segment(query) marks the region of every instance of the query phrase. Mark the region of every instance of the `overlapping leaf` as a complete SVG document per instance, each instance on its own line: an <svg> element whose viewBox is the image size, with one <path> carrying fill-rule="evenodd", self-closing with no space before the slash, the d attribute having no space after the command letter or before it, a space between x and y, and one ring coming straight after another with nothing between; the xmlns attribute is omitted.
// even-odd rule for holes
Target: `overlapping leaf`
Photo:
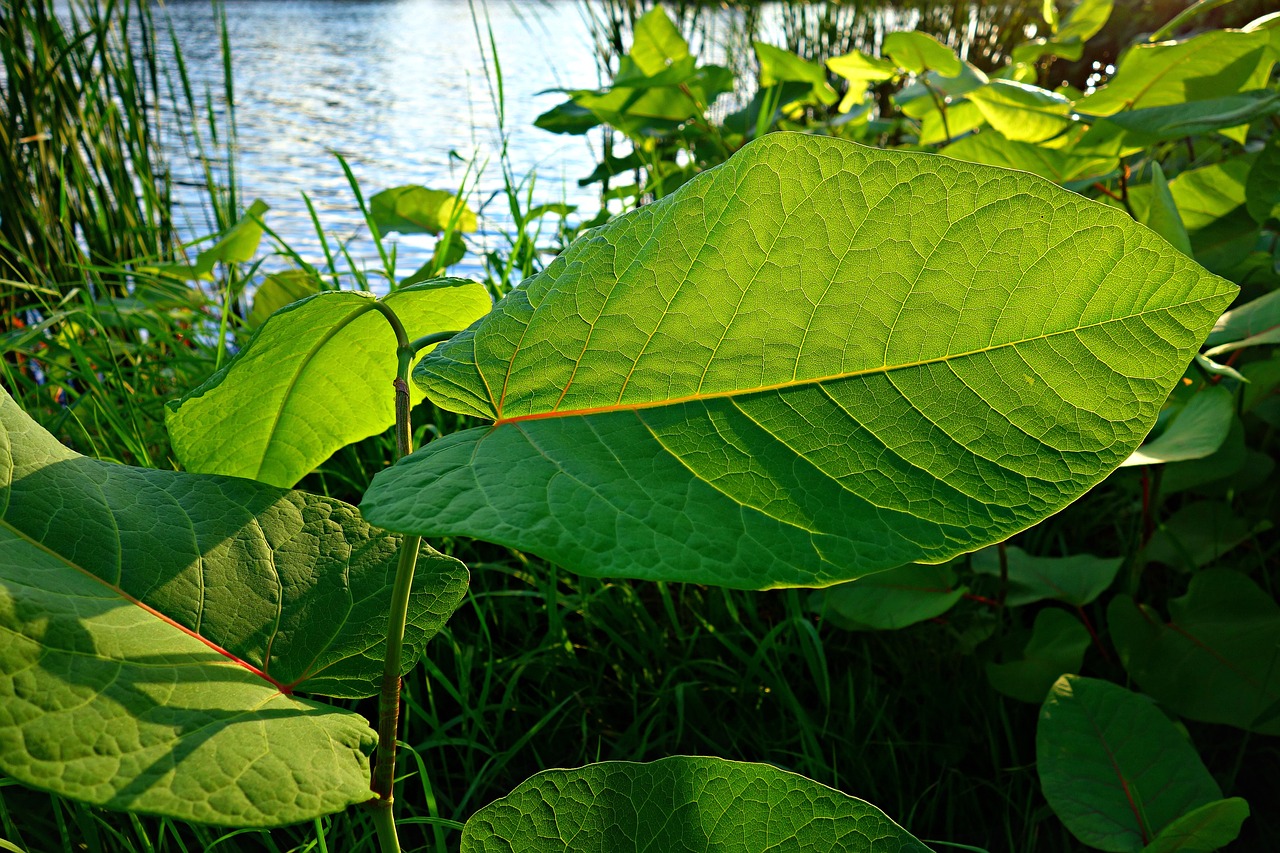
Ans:
<svg viewBox="0 0 1280 853"><path fill-rule="evenodd" d="M166 422L175 452L188 471L244 477L283 487L291 486L344 445L384 431L394 422L394 378L397 370L396 337L386 319L377 315L372 294L329 290L293 304L269 317L235 360L182 399L169 404ZM490 309L491 301L483 285L459 279L440 279L391 292L381 300L398 315L411 338L465 327Z"/></svg>
<svg viewBox="0 0 1280 853"><path fill-rule="evenodd" d="M1122 461L1144 435L1196 347L1237 288L1206 273L1129 217L1024 174L798 135L773 133L662 201L594 230L476 325L420 362L414 375L437 405L497 421L435 442L377 477L361 508L371 521L392 530L477 536L532 551L583 573L706 582L739 587L825 585L909 562L934 562L1006 537L1068 504Z"/></svg>
<svg viewBox="0 0 1280 853"><path fill-rule="evenodd" d="M735 762L714 758L677 756L649 763L605 762L576 769L544 771L523 783L509 795L476 812L467 823L462 836L462 853L517 850L532 853L629 853L643 851L687 851L691 853L749 853L762 850L794 850L851 853L927 853L928 849L874 806L803 777L769 765Z"/></svg>
<svg viewBox="0 0 1280 853"><path fill-rule="evenodd" d="M242 480L131 468L81 457L58 444L0 391L0 741L0 769L22 782L99 805L233 825L271 825L305 820L369 798L367 757L374 736L360 716L292 697L293 690L350 698L373 694L381 673L390 592L396 568L398 539L370 528L348 504ZM406 671L466 591L466 572L460 563L424 548L411 605Z"/></svg>
<svg viewBox="0 0 1280 853"><path fill-rule="evenodd" d="M1221 797L1220 789L1185 736L1147 698L1105 681L1065 675L1055 683L1041 710L1036 739L1037 768L1046 799L1073 834L1088 846L1107 851L1138 853L1166 827L1189 812Z"/></svg>

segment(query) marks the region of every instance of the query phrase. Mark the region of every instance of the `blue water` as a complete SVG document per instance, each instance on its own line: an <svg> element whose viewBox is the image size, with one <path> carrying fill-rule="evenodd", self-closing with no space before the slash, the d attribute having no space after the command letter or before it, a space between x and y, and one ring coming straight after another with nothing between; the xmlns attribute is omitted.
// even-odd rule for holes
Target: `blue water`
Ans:
<svg viewBox="0 0 1280 853"><path fill-rule="evenodd" d="M350 188L334 153L345 156L367 197L382 189L412 183L456 191L470 162L474 181L472 203L482 214L480 233L469 237L473 249L501 248L500 233L510 224L499 165L499 115L489 81L495 76L483 6L474 6L487 56L483 56L471 5L465 0L231 0L225 6L233 59L238 150L237 174L243 206L259 196L271 206L266 223L307 260L320 265L324 256L301 194L309 194L326 232L347 244L358 264L380 265ZM558 136L533 128L533 119L563 97L539 92L553 87L593 85L598 78L580 0L492 3L487 14L503 76L508 151L516 176L522 180L536 172L534 203L566 200L580 205L587 218L599 209L595 194L577 189L576 180L592 171L591 138ZM156 12L171 21L196 92L210 92L219 122L226 121L218 24L206 0L172 0ZM198 190L184 183L176 188L183 233L198 237L214 230ZM426 235L398 238L399 272L405 276L429 257L434 240ZM191 148L171 126L165 144L175 164L191 163ZM457 269L464 274L479 269L474 253ZM174 66L167 44L161 58L168 67Z"/></svg>

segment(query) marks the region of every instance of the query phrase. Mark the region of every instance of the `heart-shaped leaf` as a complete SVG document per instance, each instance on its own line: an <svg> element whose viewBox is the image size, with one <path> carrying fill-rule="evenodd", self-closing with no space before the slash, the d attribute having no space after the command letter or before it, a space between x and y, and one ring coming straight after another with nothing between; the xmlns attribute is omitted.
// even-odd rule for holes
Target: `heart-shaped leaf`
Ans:
<svg viewBox="0 0 1280 853"><path fill-rule="evenodd" d="M0 687L0 769L19 781L102 806L238 826L277 825L305 820L369 798L367 758L374 735L360 716L293 697L294 690L343 697L371 696L380 679L399 540L364 524L354 508L333 500L272 488L248 480L139 469L84 458L64 448L0 391ZM456 561L424 548L411 602L405 671L465 594L467 571Z"/></svg>
<svg viewBox="0 0 1280 853"><path fill-rule="evenodd" d="M1062 674L1078 672L1090 641L1089 633L1082 623L1066 611L1056 608L1048 608L1037 614L1030 637L1020 658L1003 663L987 663L986 668L987 679L997 691L1018 700L1038 704L1043 702L1047 693Z"/></svg>
<svg viewBox="0 0 1280 853"><path fill-rule="evenodd" d="M283 487L291 486L344 445L387 430L395 420L393 381L397 370L396 336L384 317L378 315L375 296L363 292L327 291L297 302L269 317L235 359L184 398L168 404L166 422L175 452L187 471L244 477ZM459 279L440 279L396 290L380 300L398 315L411 339L433 333L464 328L491 308L490 296L481 284Z"/></svg>
<svg viewBox="0 0 1280 853"><path fill-rule="evenodd" d="M462 853L521 850L531 853L636 853L643 851L702 851L720 853L752 853L762 850L840 851L844 853L927 853L928 849L873 805L771 765L736 762L716 758L675 756L650 763L606 762L571 770L548 770L528 779L507 796L474 813L463 830Z"/></svg>
<svg viewBox="0 0 1280 853"><path fill-rule="evenodd" d="M935 562L1004 538L1068 504L1122 461L1145 433L1213 321L1237 291L1234 285L1209 275L1131 218L1029 175L804 135L771 133L667 197L590 232L478 323L419 362L414 375L436 405L496 420L496 425L447 435L377 476L361 507L367 519L389 529L433 535L468 534L529 551L585 574L690 581L749 588L829 584L912 562Z"/></svg>
<svg viewBox="0 0 1280 853"><path fill-rule="evenodd" d="M1055 683L1042 708L1036 735L1037 769L1045 797L1064 824L1082 843L1106 851L1137 853L1171 823L1192 810L1222 797L1218 786L1185 736L1145 697L1106 681L1065 675Z"/></svg>
<svg viewBox="0 0 1280 853"><path fill-rule="evenodd" d="M1113 600L1107 611L1113 641L1129 674L1142 689L1185 717L1206 722L1224 723L1269 734L1280 734L1280 717L1268 713L1280 700L1280 606L1245 575L1230 570L1206 570L1193 577L1186 595L1169 602L1170 619L1167 623L1148 607L1138 606L1125 595Z"/></svg>

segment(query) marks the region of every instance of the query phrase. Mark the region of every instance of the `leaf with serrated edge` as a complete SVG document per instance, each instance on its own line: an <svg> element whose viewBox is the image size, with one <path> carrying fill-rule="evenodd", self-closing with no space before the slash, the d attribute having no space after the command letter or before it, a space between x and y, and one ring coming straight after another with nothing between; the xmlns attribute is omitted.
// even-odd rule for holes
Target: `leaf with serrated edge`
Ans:
<svg viewBox="0 0 1280 853"><path fill-rule="evenodd" d="M764 849L844 853L927 853L928 849L873 805L793 773L772 766L704 757L675 756L648 763L606 762L569 770L547 770L525 781L510 794L475 813L463 828L462 853L517 850L532 853L630 853L634 851L715 851L719 853L753 853Z"/></svg>
<svg viewBox="0 0 1280 853"><path fill-rule="evenodd" d="M1084 844L1106 851L1137 853L1165 827L1189 811L1222 797L1218 786L1185 736L1145 697L1106 681L1065 675L1055 683L1043 705L1036 733L1036 764L1045 798L1069 830Z"/></svg>
<svg viewBox="0 0 1280 853"><path fill-rule="evenodd" d="M936 563L1013 534L1067 505L1118 465L1146 433L1197 346L1238 288L1209 274L1127 216L1028 175L927 155L876 150L835 139L771 133L667 197L587 234L484 319L419 362L414 376L437 405L498 422L439 439L377 476L361 507L367 519L388 529L435 535L471 535L530 551L584 574L689 581L747 588L822 586L911 562Z"/></svg>
<svg viewBox="0 0 1280 853"><path fill-rule="evenodd" d="M292 697L293 690L352 698L377 692L399 541L363 523L354 508L334 500L276 489L246 480L139 469L88 459L62 447L0 390L0 762L3 772L22 782L97 805L235 826L275 825L306 820L369 798L367 758L374 735L359 715ZM424 548L411 605L406 671L465 594L466 570L456 561Z"/></svg>
<svg viewBox="0 0 1280 853"><path fill-rule="evenodd" d="M168 405L166 422L175 453L188 471L244 477L288 488L345 445L385 431L395 422L393 382L397 368L396 339L389 323L374 309L375 296L361 292L329 290L292 304L270 316L236 358L194 391ZM482 284L460 279L437 279L393 292L380 300L398 314L410 338L464 328L491 309L490 297Z"/></svg>

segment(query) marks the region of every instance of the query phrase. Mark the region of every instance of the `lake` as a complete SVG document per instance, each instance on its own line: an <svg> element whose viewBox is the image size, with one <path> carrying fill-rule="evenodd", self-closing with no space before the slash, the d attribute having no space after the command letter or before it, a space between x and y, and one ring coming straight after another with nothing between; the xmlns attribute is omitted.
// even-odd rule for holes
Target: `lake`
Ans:
<svg viewBox="0 0 1280 853"><path fill-rule="evenodd" d="M233 0L225 5L233 61L238 142L238 178L243 205L259 197L272 206L265 222L312 263L324 260L301 193L309 194L327 233L350 242L352 256L376 268L376 253L334 151L347 158L367 197L384 188L412 183L456 191L470 160L483 169L474 202L484 216L478 242L498 246L497 234L510 223L505 198L489 198L502 188L498 113L491 95L471 4L463 0ZM583 5L576 0L492 4L489 19L503 73L509 153L516 176L523 178L536 169L535 200L582 202L589 217L599 206L594 193L579 191L575 182L595 167L589 138L557 136L533 127L534 118L563 97L539 92L552 87L593 85L597 76ZM158 22L172 21L194 89L213 93L216 112L224 117L219 26L207 1L171 2L156 10ZM198 237L214 230L189 174L176 189L184 233ZM407 273L429 257L434 238L418 236L399 239L400 269ZM168 133L165 143L175 164L189 159L180 134ZM164 44L160 58L173 68L172 51ZM484 7L476 4L485 41Z"/></svg>

